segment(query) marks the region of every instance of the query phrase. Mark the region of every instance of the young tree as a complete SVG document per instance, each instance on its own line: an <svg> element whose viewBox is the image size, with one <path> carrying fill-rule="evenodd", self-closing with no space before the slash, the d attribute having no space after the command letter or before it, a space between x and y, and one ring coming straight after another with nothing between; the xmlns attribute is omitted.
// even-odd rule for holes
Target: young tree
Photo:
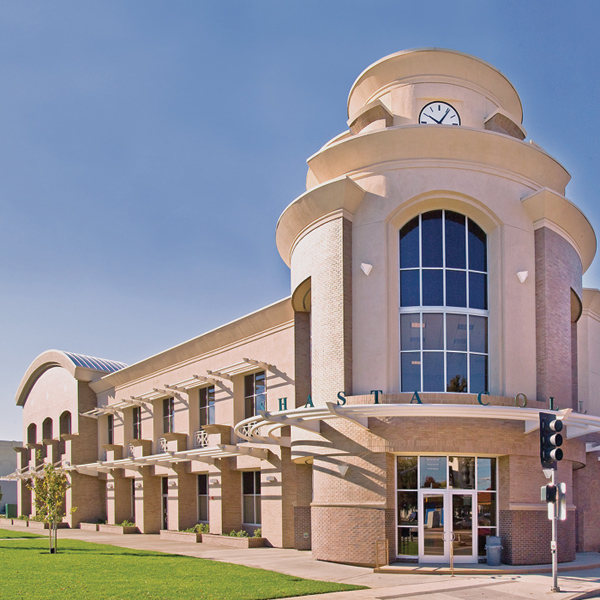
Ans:
<svg viewBox="0 0 600 600"><path fill-rule="evenodd" d="M34 502L37 514L43 522L49 524L49 537L50 553L57 553L57 522L61 520L65 515L65 493L71 486L66 476L63 472L57 470L52 463L46 463L43 468L33 480L33 485L28 486L34 493Z"/></svg>

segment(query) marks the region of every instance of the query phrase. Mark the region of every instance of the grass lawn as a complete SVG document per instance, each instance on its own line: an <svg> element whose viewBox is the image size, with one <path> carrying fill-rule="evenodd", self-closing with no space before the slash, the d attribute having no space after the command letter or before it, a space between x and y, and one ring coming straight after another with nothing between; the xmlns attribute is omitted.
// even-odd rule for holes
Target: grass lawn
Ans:
<svg viewBox="0 0 600 600"><path fill-rule="evenodd" d="M37 538L44 537L37 534L18 532L20 531L14 531L10 530L0 529L0 540L4 539L19 538ZM46 538L47 540L47 535Z"/></svg>
<svg viewBox="0 0 600 600"><path fill-rule="evenodd" d="M63 539L59 540L59 555L48 554L48 539L2 540L5 530L0 530L0 563L3 567L0 582L0 599L63 600L91 599L96 600L174 600L259 600L358 589L364 587L303 579L274 572L237 565L184 556L137 550Z"/></svg>

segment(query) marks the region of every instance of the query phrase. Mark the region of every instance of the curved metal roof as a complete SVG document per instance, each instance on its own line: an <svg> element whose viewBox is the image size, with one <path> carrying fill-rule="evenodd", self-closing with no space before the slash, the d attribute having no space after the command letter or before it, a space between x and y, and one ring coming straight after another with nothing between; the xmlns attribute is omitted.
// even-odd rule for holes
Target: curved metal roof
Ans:
<svg viewBox="0 0 600 600"><path fill-rule="evenodd" d="M128 366L127 364L122 362L93 357L90 356L63 351L64 356L65 355L77 366L88 368L109 373L112 373L120 370Z"/></svg>

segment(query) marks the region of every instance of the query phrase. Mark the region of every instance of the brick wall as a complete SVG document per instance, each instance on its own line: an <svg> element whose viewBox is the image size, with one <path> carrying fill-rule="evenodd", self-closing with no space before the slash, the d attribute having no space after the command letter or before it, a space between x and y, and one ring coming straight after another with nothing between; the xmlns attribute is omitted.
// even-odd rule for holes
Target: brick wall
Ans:
<svg viewBox="0 0 600 600"><path fill-rule="evenodd" d="M500 535L503 547L502 554L502 563L514 565L542 564L551 562L550 544L551 540L551 522L547 516L547 511L543 509L538 511L524 510L506 510L500 511ZM558 562L567 562L575 560L575 511L569 511L567 521L559 522L557 535L558 543Z"/></svg>
<svg viewBox="0 0 600 600"><path fill-rule="evenodd" d="M311 515L312 523L312 545L313 557L317 559L358 565L371 566L375 565L375 554L376 542L384 537L386 528L386 512L384 508L370 508L358 506L313 506Z"/></svg>
<svg viewBox="0 0 600 600"><path fill-rule="evenodd" d="M295 537L294 544L294 548L298 550L311 550L311 510L310 506L294 506L294 531Z"/></svg>
<svg viewBox="0 0 600 600"><path fill-rule="evenodd" d="M582 289L582 266L579 257L574 249L562 236L545 227L535 230L536 292L536 335L537 369L537 390L538 400L553 396L560 407L577 409L576 384L573 380L572 350L577 344L571 337L576 334L576 329L571 327L571 288L581 299Z"/></svg>
<svg viewBox="0 0 600 600"><path fill-rule="evenodd" d="M341 215L322 224L305 235L298 243L292 255L292 289L310 277L311 281L311 306L312 346L311 359L313 400L316 406L334 398L339 389L351 393L352 377L352 302L351 256L352 223Z"/></svg>
<svg viewBox="0 0 600 600"><path fill-rule="evenodd" d="M585 552L600 552L600 463L598 459L599 454L595 452L587 455L587 463L584 468L576 470L573 475L574 484L578 492L576 500L578 521L579 525L578 530L578 551Z"/></svg>

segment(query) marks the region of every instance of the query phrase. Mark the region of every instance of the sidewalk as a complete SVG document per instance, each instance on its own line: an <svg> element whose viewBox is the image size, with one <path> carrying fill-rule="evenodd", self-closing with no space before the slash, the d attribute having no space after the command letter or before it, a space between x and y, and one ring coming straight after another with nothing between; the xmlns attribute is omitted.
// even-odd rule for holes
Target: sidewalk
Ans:
<svg viewBox="0 0 600 600"><path fill-rule="evenodd" d="M116 546L190 556L266 569L305 578L367 586L371 589L307 596L306 600L408 600L427 596L427 600L473 599L477 598L510 600L535 599L555 599L582 600L586 598L600 598L600 554L594 553L578 554L576 562L559 565L559 579L560 593L550 593L551 577L545 574L533 574L551 570L549 565L518 567L503 565L492 570L485 565L470 565L455 569L456 577L451 577L449 568L443 565L407 565L387 567L386 572L376 572L372 569L313 560L311 552L273 548L260 548L243 550L205 544L191 544L162 540L158 534L121 535L65 529L58 531L59 539L74 539ZM10 525L0 522L0 528L26 532L34 532L21 525Z"/></svg>

